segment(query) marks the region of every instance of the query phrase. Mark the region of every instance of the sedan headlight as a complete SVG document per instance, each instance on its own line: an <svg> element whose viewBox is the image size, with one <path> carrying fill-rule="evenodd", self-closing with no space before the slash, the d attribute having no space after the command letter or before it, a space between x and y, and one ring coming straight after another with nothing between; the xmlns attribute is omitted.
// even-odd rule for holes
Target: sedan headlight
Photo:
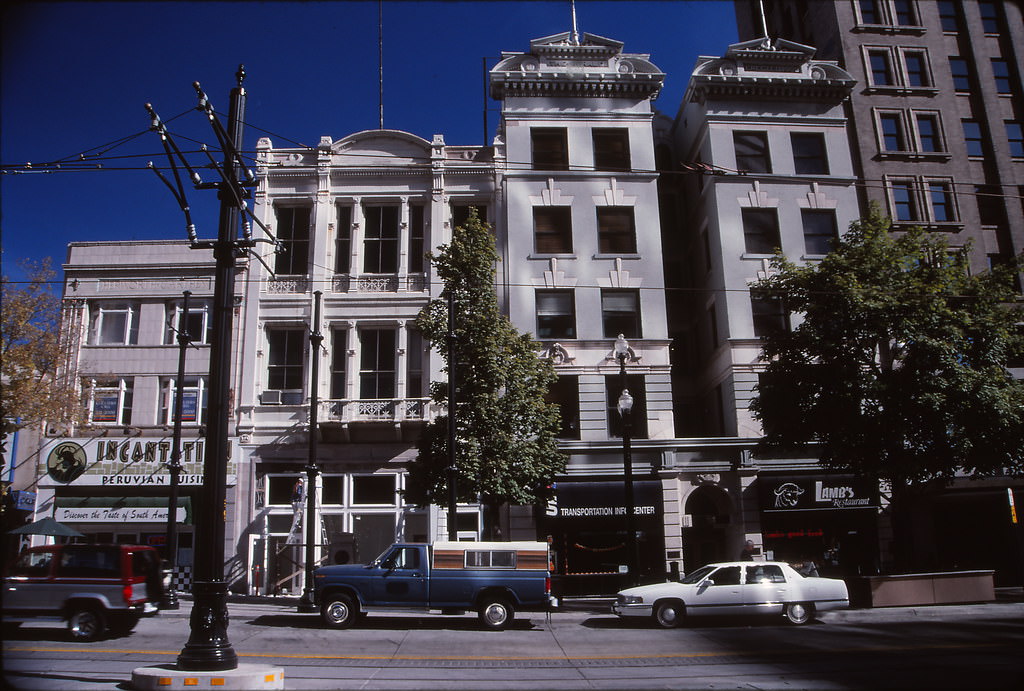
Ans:
<svg viewBox="0 0 1024 691"><path fill-rule="evenodd" d="M624 595L620 594L617 598L618 604L623 605L634 605L643 603L643 597L636 595Z"/></svg>

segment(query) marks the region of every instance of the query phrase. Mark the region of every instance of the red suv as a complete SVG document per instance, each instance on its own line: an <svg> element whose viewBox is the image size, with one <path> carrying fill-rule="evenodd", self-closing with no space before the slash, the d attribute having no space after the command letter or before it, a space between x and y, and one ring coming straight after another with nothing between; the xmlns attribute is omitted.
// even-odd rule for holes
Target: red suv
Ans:
<svg viewBox="0 0 1024 691"><path fill-rule="evenodd" d="M35 547L23 551L8 570L3 581L3 623L15 625L23 621L46 619L65 620L73 640L94 640L109 632L125 634L131 631L142 617L158 614L157 604L163 592L163 577L160 557L155 549L147 546L131 545L70 544Z"/></svg>

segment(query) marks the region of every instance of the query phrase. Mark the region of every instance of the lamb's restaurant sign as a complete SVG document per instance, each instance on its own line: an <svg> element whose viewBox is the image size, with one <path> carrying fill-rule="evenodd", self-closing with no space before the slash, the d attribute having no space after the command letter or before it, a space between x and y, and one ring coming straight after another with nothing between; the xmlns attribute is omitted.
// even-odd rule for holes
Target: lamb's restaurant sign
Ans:
<svg viewBox="0 0 1024 691"><path fill-rule="evenodd" d="M143 486L169 486L171 481L168 466L171 458L172 442L170 438L148 438L136 437L121 440L104 438L69 438L53 440L44 447L41 462L45 464L45 475L40 481L40 486L61 486L65 485L122 487ZM182 470L178 482L183 485L201 485L203 480L203 466L205 441L201 439L182 440L181 451ZM228 461L228 484L235 484L235 461Z"/></svg>

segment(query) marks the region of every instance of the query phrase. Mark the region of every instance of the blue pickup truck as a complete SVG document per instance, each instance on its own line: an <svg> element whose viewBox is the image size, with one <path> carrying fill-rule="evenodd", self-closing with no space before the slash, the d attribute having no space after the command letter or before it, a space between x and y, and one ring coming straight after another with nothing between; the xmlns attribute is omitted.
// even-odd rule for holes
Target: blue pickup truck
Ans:
<svg viewBox="0 0 1024 691"><path fill-rule="evenodd" d="M349 628L361 614L379 611L439 612L446 614L476 611L483 626L488 629L501 630L511 624L516 611L544 611L551 605L549 548L545 542L437 542L433 544L405 543L393 545L369 565L337 565L318 568L315 572L316 596L324 622L332 628Z"/></svg>

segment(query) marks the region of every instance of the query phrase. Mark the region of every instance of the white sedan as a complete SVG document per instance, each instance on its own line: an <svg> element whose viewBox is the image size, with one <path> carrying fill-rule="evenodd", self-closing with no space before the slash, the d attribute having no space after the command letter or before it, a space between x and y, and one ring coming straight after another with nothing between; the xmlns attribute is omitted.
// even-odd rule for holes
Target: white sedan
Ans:
<svg viewBox="0 0 1024 691"><path fill-rule="evenodd" d="M680 625L686 616L766 614L783 615L793 624L804 624L812 620L816 612L849 607L848 589L844 581L838 579L803 576L784 562L746 562L714 563L700 568L678 581L654 584L630 588L619 592L611 610L621 617L652 617L661 627L672 628Z"/></svg>

